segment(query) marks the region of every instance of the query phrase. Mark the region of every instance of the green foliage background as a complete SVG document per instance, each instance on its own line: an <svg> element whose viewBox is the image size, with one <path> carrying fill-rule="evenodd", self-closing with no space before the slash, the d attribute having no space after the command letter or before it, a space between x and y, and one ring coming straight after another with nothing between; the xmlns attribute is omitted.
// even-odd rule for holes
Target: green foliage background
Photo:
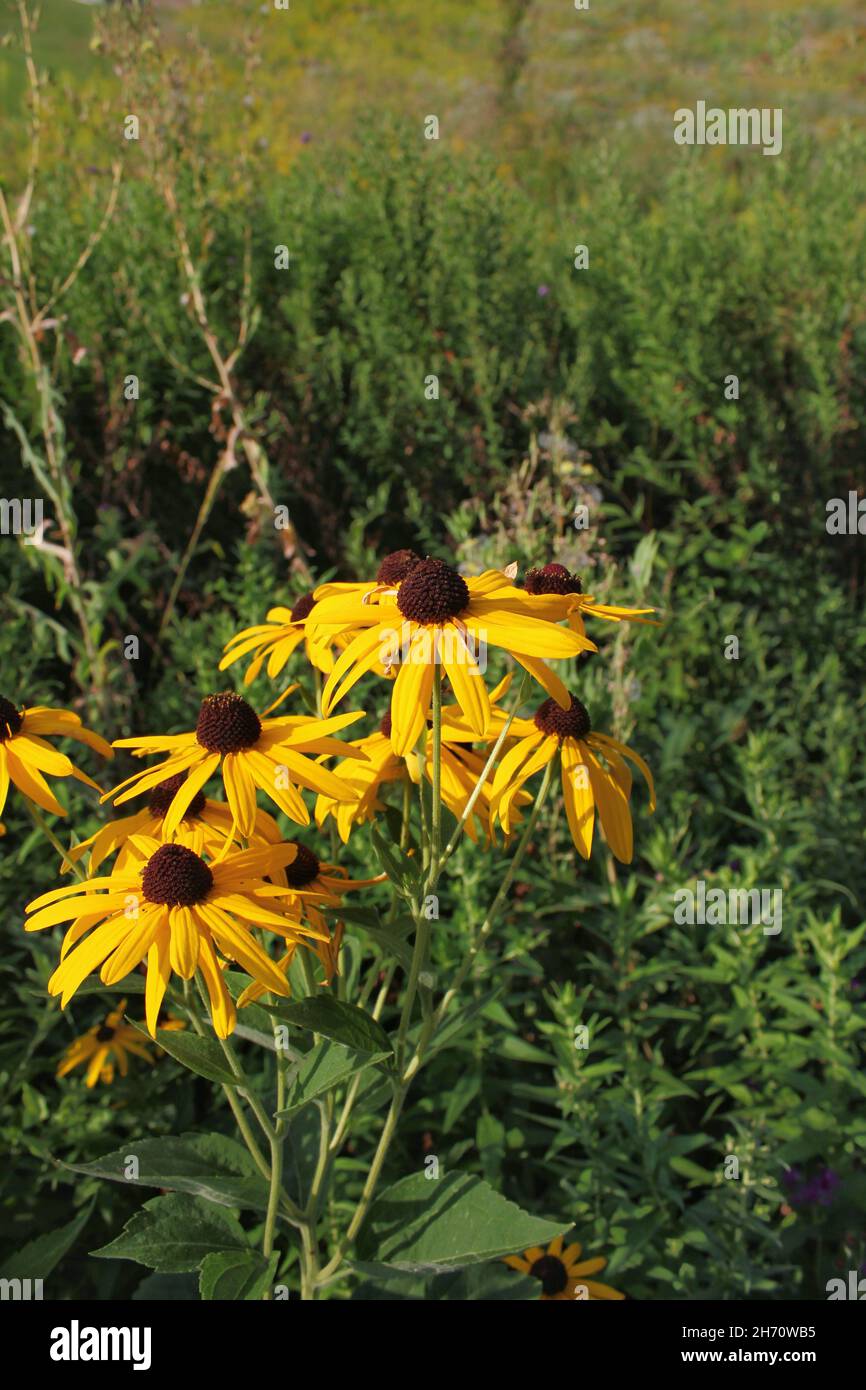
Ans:
<svg viewBox="0 0 866 1390"><path fill-rule="evenodd" d="M596 725L635 745L656 773L659 809L651 819L636 792L636 863L623 871L600 850L587 867L574 855L557 802L522 871L501 930L505 968L479 977L463 999L463 1021L421 1077L389 1164L390 1181L420 1170L433 1152L446 1169L477 1173L537 1215L571 1219L587 1252L609 1255L605 1279L634 1298L825 1298L825 1281L866 1261L864 774L857 741L864 708L863 537L827 535L825 502L862 487L866 345L863 139L841 129L821 143L802 136L778 161L688 150L648 174L625 142L572 152L552 184L508 174L484 152L430 146L399 120L267 173L250 207L234 200L228 162L208 148L187 197L195 235L210 244L206 294L226 337L235 323L247 227L260 322L235 376L267 451L273 496L289 507L315 575L366 576L378 555L403 544L478 566L563 559L603 598L659 605L661 628L609 627L573 675ZM74 471L74 509L110 678L95 705L70 674L76 644L63 591L29 548L2 537L1 691L19 703L70 703L109 736L187 729L227 637L304 587L249 507L250 479L242 467L225 479L164 639L156 641L160 615L220 446L207 391L182 371L205 374L209 363L192 327L162 206L143 178L125 181L115 221L66 303L57 342L58 406ZM53 1274L61 1297L195 1296L195 1278L91 1258L148 1194L62 1170L146 1137L231 1128L225 1107L170 1059L96 1094L53 1075L62 1047L101 1015L107 996L80 994L62 1016L44 992L56 945L21 932L22 904L55 881L55 865L12 797L4 818L0 1019L3 1258L85 1210L88 1219ZM36 274L46 291L60 281L100 215L101 182L60 166L47 174L33 215ZM673 892L702 878L711 886L783 889L782 934L674 924ZM453 862L433 946L444 978L503 874L502 856L465 847ZM335 1217L348 1210L377 1114L375 1094L338 1162ZM35 403L10 331L0 332L2 401L30 429ZM842 1179L831 1203L791 1210L781 1176L791 1166L810 1176L829 1166ZM8 414L0 436L0 495L29 496L33 491ZM64 787L76 835L90 833L101 817L90 793ZM367 830L344 853L351 873L374 867ZM384 1294L416 1298L424 1289L408 1276ZM573 270L574 244L590 245L590 270ZM290 272L272 268L277 244L292 248ZM141 659L123 660L124 635L140 636ZM578 502L591 506L589 531L571 525ZM140 378L141 400L123 401L127 373ZM739 376L740 400L723 399L727 374ZM382 713L384 693L368 685L371 718ZM439 376L439 401L425 400L424 378ZM724 659L728 635L739 636L739 660ZM576 1026L589 1027L589 1050L574 1047ZM725 1178L726 1155L739 1157L739 1179Z"/></svg>

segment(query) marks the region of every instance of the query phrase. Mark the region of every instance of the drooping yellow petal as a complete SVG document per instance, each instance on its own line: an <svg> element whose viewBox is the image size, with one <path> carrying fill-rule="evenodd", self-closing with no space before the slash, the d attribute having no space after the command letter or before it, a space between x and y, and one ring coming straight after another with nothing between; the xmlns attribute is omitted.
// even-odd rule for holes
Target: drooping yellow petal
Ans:
<svg viewBox="0 0 866 1390"><path fill-rule="evenodd" d="M71 739L84 744L108 759L113 758L114 754L110 744L105 739L84 726L78 715L68 710L38 706L25 709L21 731L28 734L45 735L54 735Z"/></svg>
<svg viewBox="0 0 866 1390"><path fill-rule="evenodd" d="M254 830L257 806L255 781L243 753L229 753L224 756L222 772L227 797L238 833L248 840Z"/></svg>
<svg viewBox="0 0 866 1390"><path fill-rule="evenodd" d="M614 856L622 863L630 863L633 856L633 835L631 818L627 799L623 790L612 774L603 767L587 743L579 739L578 745L588 768L591 785L605 837Z"/></svg>
<svg viewBox="0 0 866 1390"><path fill-rule="evenodd" d="M562 709L570 709L571 697L567 688L559 676L544 662L540 659L515 653L515 659L542 687L547 693Z"/></svg>
<svg viewBox="0 0 866 1390"><path fill-rule="evenodd" d="M169 914L169 920L171 941L170 946L170 956L172 968L182 979L191 979L198 965L200 948L200 935L190 907L183 905L171 907Z"/></svg>
<svg viewBox="0 0 866 1390"><path fill-rule="evenodd" d="M309 824L309 812L297 788L292 784L287 775L288 771L282 772L279 764L274 762L254 749L246 750L245 757L257 785L292 819L301 826Z"/></svg>
<svg viewBox="0 0 866 1390"><path fill-rule="evenodd" d="M73 765L69 758L55 749L41 738L20 733L14 737L13 746L15 754L30 766L50 775L63 777L72 775Z"/></svg>
<svg viewBox="0 0 866 1390"><path fill-rule="evenodd" d="M288 984L275 963L246 929L232 919L228 914L208 903L199 903L196 910L205 920L216 942L223 954L234 960L249 974L275 993L285 995L289 993Z"/></svg>
<svg viewBox="0 0 866 1390"><path fill-rule="evenodd" d="M164 917L164 909L157 907L152 910L143 912L137 921L131 921L128 935L103 964L100 974L101 981L107 985L114 985L124 978L144 959Z"/></svg>
<svg viewBox="0 0 866 1390"><path fill-rule="evenodd" d="M6 756L9 776L20 791L42 809L59 816L66 817L66 810L55 798L40 772L34 766L26 764L18 758L14 750L15 739L8 741L6 748Z"/></svg>
<svg viewBox="0 0 866 1390"><path fill-rule="evenodd" d="M463 620L468 630L482 643L500 648L515 655L525 655L548 659L562 659L574 656L586 648L586 642L568 629L520 615L511 615L495 609L488 613L476 614L471 606Z"/></svg>
<svg viewBox="0 0 866 1390"><path fill-rule="evenodd" d="M129 922L121 913L96 928L90 936L69 953L53 973L48 982L48 992L53 995L61 993L61 1006L65 1007L69 999L84 980L124 938L129 928Z"/></svg>
<svg viewBox="0 0 866 1390"><path fill-rule="evenodd" d="M213 1026L217 1036L223 1038L228 1037L235 1027L236 1019L236 1009L228 990L212 944L206 935L201 936L200 965L210 1000Z"/></svg>
<svg viewBox="0 0 866 1390"><path fill-rule="evenodd" d="M591 852L595 812L593 794L588 769L582 760L576 742L571 739L565 739L561 749L562 766L562 789L568 823L573 842L583 858L588 860Z"/></svg>
<svg viewBox="0 0 866 1390"><path fill-rule="evenodd" d="M650 769L644 760L629 746L620 743L616 740L607 735L593 733L589 737L589 742L599 744L604 752L610 747L622 757L630 759L640 770L647 784L650 797L649 811L653 812L656 808L656 797L653 777Z"/></svg>
<svg viewBox="0 0 866 1390"><path fill-rule="evenodd" d="M448 625L440 636L440 648L442 660L453 689L456 700L469 724L480 737L485 735L491 720L491 707L488 692L473 652L457 625Z"/></svg>
<svg viewBox="0 0 866 1390"><path fill-rule="evenodd" d="M396 756L405 757L413 750L424 728L430 709L434 673L432 635L428 629L420 629L414 634L406 660L398 672L391 698L391 744Z"/></svg>
<svg viewBox="0 0 866 1390"><path fill-rule="evenodd" d="M146 1016L147 1026L152 1038L156 1033L158 1016L171 972L170 953L170 930L167 911L163 916L157 933L149 948L145 994ZM200 952L200 959L203 967L203 952Z"/></svg>

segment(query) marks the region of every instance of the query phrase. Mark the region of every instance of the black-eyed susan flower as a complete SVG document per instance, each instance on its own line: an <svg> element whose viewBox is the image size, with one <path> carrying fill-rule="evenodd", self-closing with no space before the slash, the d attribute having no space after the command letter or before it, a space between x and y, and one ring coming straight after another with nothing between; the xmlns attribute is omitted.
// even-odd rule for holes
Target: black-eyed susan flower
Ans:
<svg viewBox="0 0 866 1390"><path fill-rule="evenodd" d="M125 998L105 1019L103 1023L94 1026L73 1041L65 1052L57 1069L58 1078L66 1075L77 1067L87 1063L86 1086L91 1089L99 1082L110 1084L114 1078L115 1061L123 1077L128 1074L128 1054L132 1054L152 1065L154 1061L147 1044L138 1030L123 1021L127 1002Z"/></svg>
<svg viewBox="0 0 866 1390"><path fill-rule="evenodd" d="M580 1261L582 1247L578 1242L563 1248L563 1238L560 1234L546 1248L534 1247L524 1251L522 1256L516 1255L505 1257L505 1263L515 1270L540 1280L542 1291L539 1298L543 1301L577 1301L622 1300L626 1295L608 1285L596 1281L590 1277L603 1269L607 1262L603 1256Z"/></svg>
<svg viewBox="0 0 866 1390"><path fill-rule="evenodd" d="M477 735L485 735L491 716L489 696L479 664L488 646L503 648L522 664L554 697L566 701L563 682L544 664L546 659L571 657L593 646L585 638L546 620L545 604L553 617L563 616L559 599L530 598L512 587L498 570L467 580L442 560L429 558L414 565L392 595L381 595L375 603L367 601L368 596L339 595L320 599L307 619L308 630L360 630L334 664L323 691L323 710L327 714L376 663L398 667L391 700L391 742L395 753L405 757L417 744L430 709L435 666L440 665L450 679L456 701Z"/></svg>
<svg viewBox="0 0 866 1390"><path fill-rule="evenodd" d="M102 798L119 805L179 773L188 774L176 792L163 820L163 835L173 835L194 797L219 768L233 817L234 833L249 839L255 830L257 786L295 822L306 826L311 818L298 788L327 793L337 800L353 799L353 789L307 754L322 756L352 756L345 745L331 735L364 716L362 711L320 720L310 716L285 716L261 719L249 703L233 692L208 696L202 701L195 730L181 735L136 737L116 740L114 746L130 749L136 758L159 752L167 755L159 765L134 774Z"/></svg>
<svg viewBox="0 0 866 1390"><path fill-rule="evenodd" d="M82 725L80 718L71 711L40 706L21 708L0 695L0 814L5 804L10 782L30 800L42 809L59 816L66 816L66 811L53 794L44 776L72 777L98 790L98 784L77 768L65 754L59 752L46 740L46 736L67 737L84 744L106 757L113 757L112 748L105 740Z"/></svg>
<svg viewBox="0 0 866 1390"><path fill-rule="evenodd" d="M291 942L288 950L276 965L286 977L297 946L307 944L314 950L323 968L326 983L330 984L338 969L339 952L343 934L343 922L338 922L331 934L324 913L325 909L339 910L345 892L381 882L386 878L384 874L365 880L351 880L343 868L321 860L311 848L296 840L289 842L297 849L295 858L273 874L275 887L262 889L262 897L272 894L283 898L288 909L310 925L312 932L310 943ZM266 992L267 986L257 979L243 992L238 1001L240 1007L255 1001Z"/></svg>
<svg viewBox="0 0 866 1390"><path fill-rule="evenodd" d="M572 695L570 708L564 711L550 698L540 706L532 720L514 719L511 730L519 740L503 757L494 777L490 814L498 817L506 833L510 831L514 798L532 776L558 757L561 765L563 797L572 840L583 858L590 858L596 806L610 850L620 862L629 863L633 855L633 834L629 803L633 777L624 759L633 761L648 782L651 811L655 809L655 795L651 772L640 755L611 737L593 732L589 715L584 705Z"/></svg>
<svg viewBox="0 0 866 1390"><path fill-rule="evenodd" d="M126 846L133 835L142 834L161 840L174 838L199 852L203 850L215 858L232 838L234 821L230 806L206 797L202 791L197 792L187 807L173 835L166 835L164 829L165 818L180 787L186 779L187 773L180 773L151 788L146 807L130 816L111 821L67 852L65 865L76 862L89 852L88 869L92 875L108 857L118 851L117 868L123 868L126 857ZM278 843L283 837L276 822L267 812L257 807L252 831L248 838L251 847Z"/></svg>
<svg viewBox="0 0 866 1390"><path fill-rule="evenodd" d="M249 685L256 679L265 663L268 677L273 678L280 674L299 645L305 641L305 653L310 664L327 675L334 667L330 641L320 636L314 639L306 635L305 621L315 602L312 592L299 596L291 608L276 606L267 611L266 622L238 632L225 646L219 669L225 670L244 657L252 657L244 676L244 685Z"/></svg>
<svg viewBox="0 0 866 1390"><path fill-rule="evenodd" d="M653 608L634 608L601 604L593 596L583 593L581 579L559 563L551 563L542 567L528 570L524 580L525 592L530 595L560 595L564 601L563 612L569 626L582 636L585 632L583 620L585 614L612 622L630 621L647 624L658 625L645 615L656 612Z"/></svg>
<svg viewBox="0 0 866 1390"><path fill-rule="evenodd" d="M296 846L288 844L238 851L210 862L186 846L137 835L130 842L130 857L123 870L48 892L27 905L29 932L69 922L61 950L61 962L48 982L49 994L60 994L63 1008L87 976L98 969L103 985L116 985L145 958L147 962L145 997L148 1030L154 1034L167 983L173 972L186 981L200 970L209 994L214 1026L218 1036L226 1037L235 1027L235 1009L223 979L221 958L232 961L277 994L288 993L285 979L250 930L252 926L264 928L288 941L326 934L292 916L286 900L290 891L265 882L296 859Z"/></svg>

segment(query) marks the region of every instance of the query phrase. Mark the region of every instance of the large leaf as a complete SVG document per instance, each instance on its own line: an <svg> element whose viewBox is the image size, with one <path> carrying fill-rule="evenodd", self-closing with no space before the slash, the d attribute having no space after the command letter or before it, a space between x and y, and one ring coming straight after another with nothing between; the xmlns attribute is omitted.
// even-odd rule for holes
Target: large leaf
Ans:
<svg viewBox="0 0 866 1390"><path fill-rule="evenodd" d="M186 1193L222 1205L263 1211L267 1209L268 1189L245 1148L233 1139L222 1135L191 1134L178 1137L154 1138L137 1140L90 1163L63 1165L76 1172L137 1186L154 1187ZM129 1179L126 1175L130 1155L138 1159L138 1177Z"/></svg>
<svg viewBox="0 0 866 1390"><path fill-rule="evenodd" d="M305 1207L310 1195L311 1186L318 1164L321 1130L320 1116L316 1108L307 1106L303 1108L288 1120L284 1143L283 1174L286 1191L298 1205Z"/></svg>
<svg viewBox="0 0 866 1390"><path fill-rule="evenodd" d="M379 1054L392 1054L392 1046L387 1034L378 1022L362 1009L335 998L331 995L319 994L305 999L268 1006L268 1011L290 1024L315 1032L357 1051Z"/></svg>
<svg viewBox="0 0 866 1390"><path fill-rule="evenodd" d="M183 1273L198 1269L205 1257L214 1252L230 1252L248 1249L245 1234L237 1219L220 1207L190 1196L176 1193L151 1199L127 1222L121 1235L107 1245L91 1253L95 1258L128 1259L164 1273Z"/></svg>
<svg viewBox="0 0 866 1390"><path fill-rule="evenodd" d="M72 1246L84 1228L92 1210L92 1201L72 1221L56 1230L37 1237L7 1259L0 1270L0 1278L46 1279L55 1267Z"/></svg>
<svg viewBox="0 0 866 1390"><path fill-rule="evenodd" d="M367 1067L392 1055L388 1054L354 1050L326 1039L315 1045L304 1057L294 1076L290 1090L286 1098L286 1108L277 1113L281 1115L291 1114L307 1103L326 1093Z"/></svg>
<svg viewBox="0 0 866 1390"><path fill-rule="evenodd" d="M357 1250L360 1259L406 1271L436 1273L462 1268L537 1245L544 1245L570 1227L571 1221L555 1223L528 1214L477 1177L456 1172L437 1179L428 1179L424 1173L415 1173L394 1184L374 1204Z"/></svg>
<svg viewBox="0 0 866 1390"><path fill-rule="evenodd" d="M271 1287L280 1255L275 1252L267 1260L259 1251L249 1249L242 1251L233 1251L208 1254L202 1262L200 1274L200 1298L205 1301L219 1300L248 1301L260 1299L267 1288Z"/></svg>

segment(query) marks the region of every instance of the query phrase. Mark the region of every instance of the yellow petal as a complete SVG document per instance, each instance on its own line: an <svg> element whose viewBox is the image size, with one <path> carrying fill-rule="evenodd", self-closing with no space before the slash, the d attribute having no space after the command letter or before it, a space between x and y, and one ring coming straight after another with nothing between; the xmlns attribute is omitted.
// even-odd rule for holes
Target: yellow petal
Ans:
<svg viewBox="0 0 866 1390"><path fill-rule="evenodd" d="M170 940L170 959L173 970L183 979L190 979L194 974L199 961L200 943L200 935L189 906L175 906L169 910Z"/></svg>

